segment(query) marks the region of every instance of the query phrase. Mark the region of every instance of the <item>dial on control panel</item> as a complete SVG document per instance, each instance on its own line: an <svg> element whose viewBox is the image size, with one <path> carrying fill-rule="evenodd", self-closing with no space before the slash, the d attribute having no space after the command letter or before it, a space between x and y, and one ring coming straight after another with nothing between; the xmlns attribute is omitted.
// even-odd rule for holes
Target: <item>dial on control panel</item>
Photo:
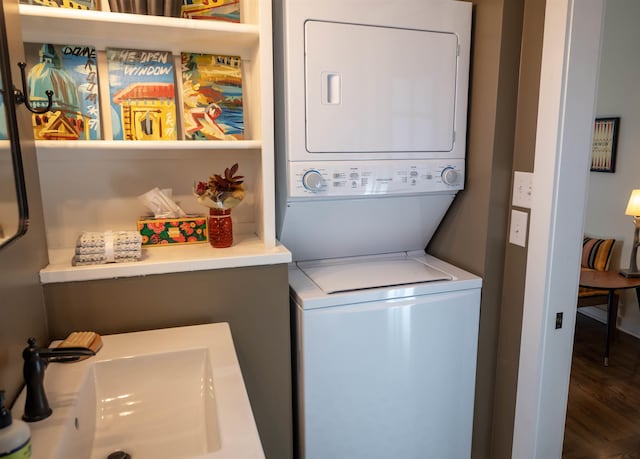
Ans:
<svg viewBox="0 0 640 459"><path fill-rule="evenodd" d="M305 188L310 191L314 192L318 192L322 187L324 180L322 176L319 171L315 170L309 170L304 173L302 179L302 183Z"/></svg>
<svg viewBox="0 0 640 459"><path fill-rule="evenodd" d="M458 172L452 167L447 167L445 168L444 168L441 174L441 178L443 183L447 185L454 185L457 183L458 179Z"/></svg>

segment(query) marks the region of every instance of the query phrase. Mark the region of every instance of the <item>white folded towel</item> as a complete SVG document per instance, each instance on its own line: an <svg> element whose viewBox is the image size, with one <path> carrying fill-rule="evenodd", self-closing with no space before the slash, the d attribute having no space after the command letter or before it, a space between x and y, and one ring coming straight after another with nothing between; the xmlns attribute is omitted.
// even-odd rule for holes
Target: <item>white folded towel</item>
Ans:
<svg viewBox="0 0 640 459"><path fill-rule="evenodd" d="M84 232L80 235L76 244L76 247L104 247L110 237L113 242L113 246L117 247L124 244L132 244L141 243L142 238L139 232L135 231L109 231L105 232Z"/></svg>
<svg viewBox="0 0 640 459"><path fill-rule="evenodd" d="M142 238L139 232L133 231L108 231L104 232L83 232L78 238L75 249L75 254L72 260L72 265L75 266L101 264L113 262L119 263L123 262L138 261L141 257L141 250Z"/></svg>
<svg viewBox="0 0 640 459"><path fill-rule="evenodd" d="M75 251L76 255L95 254L100 254L105 252L105 246L76 246ZM130 251L140 250L141 246L141 243L132 243L126 244L114 245L113 251L116 253Z"/></svg>

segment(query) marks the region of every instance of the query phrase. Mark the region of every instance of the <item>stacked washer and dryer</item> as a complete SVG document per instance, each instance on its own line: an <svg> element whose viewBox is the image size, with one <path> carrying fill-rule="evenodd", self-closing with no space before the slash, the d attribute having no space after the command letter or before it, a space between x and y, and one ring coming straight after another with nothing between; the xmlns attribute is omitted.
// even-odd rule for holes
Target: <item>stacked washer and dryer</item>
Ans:
<svg viewBox="0 0 640 459"><path fill-rule="evenodd" d="M306 459L380 459L469 458L471 446L481 279L423 251L465 180L465 148L472 3L444 0L274 0L276 97L277 219L278 239L292 252L294 261L289 269L290 297L295 326L296 405L299 457Z"/></svg>

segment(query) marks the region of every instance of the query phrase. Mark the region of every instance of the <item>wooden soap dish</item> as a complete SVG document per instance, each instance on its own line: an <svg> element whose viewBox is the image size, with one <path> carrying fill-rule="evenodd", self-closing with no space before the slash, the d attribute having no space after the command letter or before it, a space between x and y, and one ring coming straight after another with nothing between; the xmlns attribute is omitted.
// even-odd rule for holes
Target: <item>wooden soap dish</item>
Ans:
<svg viewBox="0 0 640 459"><path fill-rule="evenodd" d="M57 347L61 348L66 347L81 347L89 349L96 353L102 348L102 341L100 335L94 332L86 331L80 332L72 332L65 340L60 343ZM78 359L74 359L76 361L85 359L91 356L83 356Z"/></svg>

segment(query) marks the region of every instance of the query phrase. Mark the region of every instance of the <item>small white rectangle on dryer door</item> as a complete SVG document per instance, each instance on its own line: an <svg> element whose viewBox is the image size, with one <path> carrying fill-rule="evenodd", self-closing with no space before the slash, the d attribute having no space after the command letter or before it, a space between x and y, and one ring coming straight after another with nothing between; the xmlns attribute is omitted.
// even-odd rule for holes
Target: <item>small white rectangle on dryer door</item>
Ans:
<svg viewBox="0 0 640 459"><path fill-rule="evenodd" d="M336 105L340 103L341 95L341 85L340 74L333 72L323 72L322 75L323 84L322 93L322 103L327 104Z"/></svg>

